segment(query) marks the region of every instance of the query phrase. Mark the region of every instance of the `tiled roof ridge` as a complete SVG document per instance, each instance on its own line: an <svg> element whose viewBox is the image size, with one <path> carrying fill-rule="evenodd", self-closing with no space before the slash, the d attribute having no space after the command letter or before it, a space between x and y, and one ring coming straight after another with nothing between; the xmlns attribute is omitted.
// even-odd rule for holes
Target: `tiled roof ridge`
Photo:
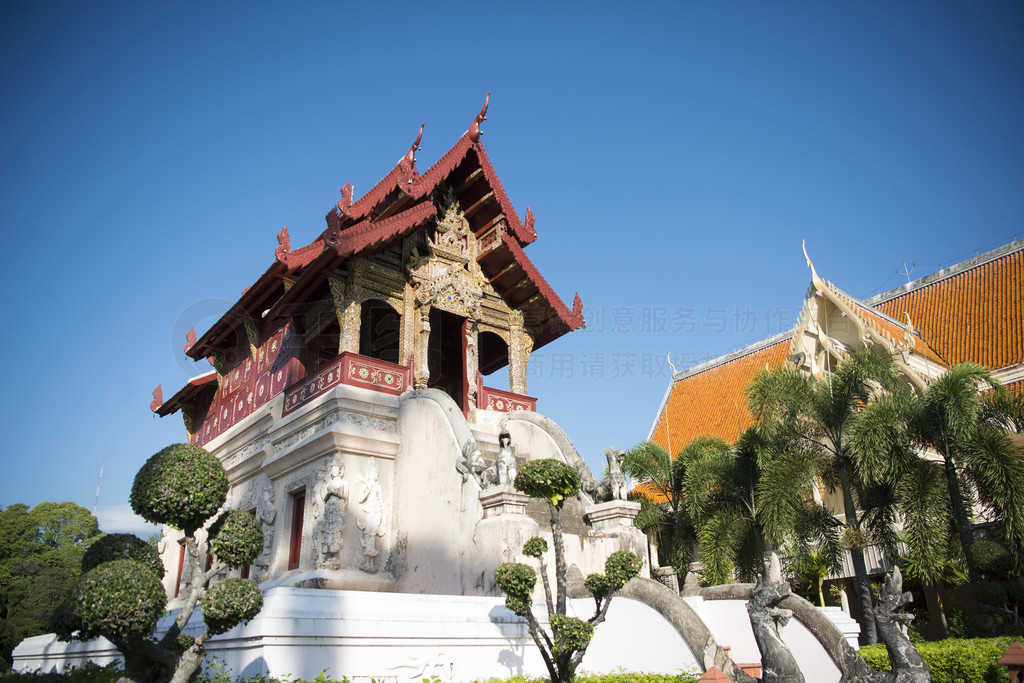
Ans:
<svg viewBox="0 0 1024 683"><path fill-rule="evenodd" d="M914 281L863 300L867 305L874 306L924 288L991 262L1005 257L1024 249L1024 237L1009 243L985 253L943 269Z"/></svg>
<svg viewBox="0 0 1024 683"><path fill-rule="evenodd" d="M773 346L793 337L795 330L790 329L736 350L675 373L672 379L673 384L678 381L687 378Z"/></svg>

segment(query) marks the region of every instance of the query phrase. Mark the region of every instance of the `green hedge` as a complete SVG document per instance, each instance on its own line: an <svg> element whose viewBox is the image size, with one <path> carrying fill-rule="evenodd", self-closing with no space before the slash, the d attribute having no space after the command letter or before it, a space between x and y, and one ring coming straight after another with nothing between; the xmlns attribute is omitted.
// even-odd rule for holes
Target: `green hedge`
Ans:
<svg viewBox="0 0 1024 683"><path fill-rule="evenodd" d="M1012 636L987 639L949 639L915 644L921 656L930 668L933 683L958 683L966 681L981 683L1000 683L1009 681L1007 669L996 664L1014 641ZM870 665L877 670L890 670L889 659L884 644L861 647L859 652Z"/></svg>

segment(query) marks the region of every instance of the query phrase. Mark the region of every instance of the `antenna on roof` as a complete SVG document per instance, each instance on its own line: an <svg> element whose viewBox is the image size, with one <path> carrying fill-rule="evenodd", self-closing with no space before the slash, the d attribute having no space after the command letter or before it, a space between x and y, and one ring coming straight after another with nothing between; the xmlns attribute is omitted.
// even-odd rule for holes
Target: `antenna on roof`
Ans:
<svg viewBox="0 0 1024 683"><path fill-rule="evenodd" d="M100 490L105 462L105 456L101 462L100 470L96 493L94 500L94 504L92 512L93 516L95 516L97 508Z"/></svg>
<svg viewBox="0 0 1024 683"><path fill-rule="evenodd" d="M897 270L897 274L904 275L907 279L909 284L911 281L910 275L916 268L916 263L912 262L911 266L908 270L907 265L905 260L903 260L903 271Z"/></svg>

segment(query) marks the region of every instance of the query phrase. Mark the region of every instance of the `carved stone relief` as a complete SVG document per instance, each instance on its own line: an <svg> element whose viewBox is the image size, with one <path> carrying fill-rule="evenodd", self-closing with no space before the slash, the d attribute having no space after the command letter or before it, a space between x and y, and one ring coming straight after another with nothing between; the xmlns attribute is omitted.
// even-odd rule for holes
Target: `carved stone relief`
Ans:
<svg viewBox="0 0 1024 683"><path fill-rule="evenodd" d="M364 571L375 572L380 568L375 560L378 556L377 539L385 537L388 531L387 508L379 478L379 471L375 462L371 460L367 466L365 472L358 479L357 502L361 504L362 518L357 520L356 524L362 532L361 547L365 559L361 567Z"/></svg>
<svg viewBox="0 0 1024 683"><path fill-rule="evenodd" d="M274 488L267 477L262 474L263 482L260 491L259 498L256 504L256 513L262 527L264 542L262 551L254 561L250 573L250 578L257 583L269 578L268 576L274 532L274 524L277 514L274 492Z"/></svg>
<svg viewBox="0 0 1024 683"><path fill-rule="evenodd" d="M312 548L315 566L319 569L339 569L341 565L340 554L343 543L342 533L344 522L344 515L348 505L349 493L348 483L344 480L345 464L338 455L323 462L317 472L314 481L312 505Z"/></svg>

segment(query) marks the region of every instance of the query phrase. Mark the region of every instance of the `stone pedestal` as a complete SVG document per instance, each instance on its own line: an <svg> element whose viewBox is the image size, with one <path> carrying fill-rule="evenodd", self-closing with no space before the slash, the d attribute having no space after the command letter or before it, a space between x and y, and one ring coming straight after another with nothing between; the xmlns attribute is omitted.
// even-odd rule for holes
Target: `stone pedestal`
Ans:
<svg viewBox="0 0 1024 683"><path fill-rule="evenodd" d="M652 578L653 578L678 594L679 588L678 575L673 567L659 567L652 569Z"/></svg>
<svg viewBox="0 0 1024 683"><path fill-rule="evenodd" d="M635 529L633 522L640 509L640 504L635 502L618 500L614 500L586 507L585 516L588 522L596 531L605 533L619 531L624 527Z"/></svg>
<svg viewBox="0 0 1024 683"><path fill-rule="evenodd" d="M488 519L505 515L516 515L525 516L529 496L518 491L509 485L491 487L480 492L480 501L483 508L483 518Z"/></svg>

